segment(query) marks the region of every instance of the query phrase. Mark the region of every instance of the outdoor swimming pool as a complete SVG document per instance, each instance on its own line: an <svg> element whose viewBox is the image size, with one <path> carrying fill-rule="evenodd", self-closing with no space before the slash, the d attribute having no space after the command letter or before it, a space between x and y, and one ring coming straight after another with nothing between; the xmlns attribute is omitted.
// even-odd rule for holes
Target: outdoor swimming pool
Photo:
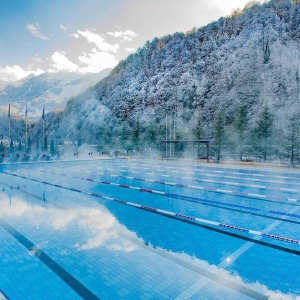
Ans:
<svg viewBox="0 0 300 300"><path fill-rule="evenodd" d="M0 235L0 299L221 299L299 299L300 293L300 173L287 169L270 171L202 164L186 165L174 162L115 160L91 160L87 161L1 165L0 180L1 204Z"/></svg>

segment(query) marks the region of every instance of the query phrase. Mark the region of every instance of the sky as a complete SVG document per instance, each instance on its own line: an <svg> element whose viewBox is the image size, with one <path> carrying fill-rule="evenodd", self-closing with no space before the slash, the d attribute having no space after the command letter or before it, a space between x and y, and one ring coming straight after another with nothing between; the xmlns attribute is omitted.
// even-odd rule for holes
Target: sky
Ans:
<svg viewBox="0 0 300 300"><path fill-rule="evenodd" d="M114 68L118 62L144 45L147 40L178 32L185 32L195 27L202 27L213 21L217 20L222 16L227 16L236 8L242 9L250 0L0 0L0 81L13 81L21 79L31 74L41 74L45 72L53 72L64 71L84 73L96 73L106 68Z"/></svg>

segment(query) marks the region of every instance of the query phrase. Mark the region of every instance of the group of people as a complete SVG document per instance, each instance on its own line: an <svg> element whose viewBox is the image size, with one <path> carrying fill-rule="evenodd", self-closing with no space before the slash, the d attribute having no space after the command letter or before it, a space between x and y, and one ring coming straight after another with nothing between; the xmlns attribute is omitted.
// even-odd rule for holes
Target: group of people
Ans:
<svg viewBox="0 0 300 300"><path fill-rule="evenodd" d="M74 152L74 157L78 157L79 155L79 153L78 152ZM88 154L89 156L93 156L91 155L94 153L90 152Z"/></svg>

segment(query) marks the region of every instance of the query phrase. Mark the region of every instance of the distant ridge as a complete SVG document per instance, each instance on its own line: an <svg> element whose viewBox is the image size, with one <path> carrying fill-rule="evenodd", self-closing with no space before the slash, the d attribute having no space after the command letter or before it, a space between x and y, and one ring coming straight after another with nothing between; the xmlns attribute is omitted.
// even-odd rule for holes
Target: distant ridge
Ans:
<svg viewBox="0 0 300 300"><path fill-rule="evenodd" d="M45 104L47 111L51 111L53 109L64 107L70 98L76 96L95 84L108 75L111 69L106 69L98 73L83 74L68 72L46 73L37 76L31 75L21 80L7 83L3 82L0 82L0 108L7 109L9 101L11 102L12 110L17 114L24 117L25 103L27 101L28 109L28 116L32 119L39 119L41 115L43 104Z"/></svg>

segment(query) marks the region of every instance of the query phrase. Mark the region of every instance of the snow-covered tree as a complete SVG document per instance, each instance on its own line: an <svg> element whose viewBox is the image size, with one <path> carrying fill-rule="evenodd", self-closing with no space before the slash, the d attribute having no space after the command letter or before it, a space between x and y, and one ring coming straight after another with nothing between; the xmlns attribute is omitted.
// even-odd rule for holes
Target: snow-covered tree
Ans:
<svg viewBox="0 0 300 300"><path fill-rule="evenodd" d="M31 153L31 149L32 143L30 135L28 138L27 148L26 151L27 153Z"/></svg>
<svg viewBox="0 0 300 300"><path fill-rule="evenodd" d="M258 143L258 147L262 152L264 162L267 158L267 153L270 152L270 151L272 144L271 138L272 134L273 127L274 117L270 110L269 105L265 104L262 109L262 110L259 115L256 126L255 130L256 136Z"/></svg>
<svg viewBox="0 0 300 300"><path fill-rule="evenodd" d="M50 146L50 153L51 155L55 155L56 153L54 143L54 141L55 140L51 139Z"/></svg>
<svg viewBox="0 0 300 300"><path fill-rule="evenodd" d="M234 121L234 126L237 133L237 143L238 147L239 155L240 160L242 160L243 152L243 148L245 137L245 132L247 128L248 122L248 118L247 114L248 114L246 106L242 105L241 106L238 111L237 115Z"/></svg>
<svg viewBox="0 0 300 300"><path fill-rule="evenodd" d="M284 142L286 146L286 150L288 151L288 157L292 166L293 165L297 162L299 163L299 155L300 139L300 135L299 130L300 132L300 125L299 114L295 112L290 116L288 118L288 127L285 135L283 138Z"/></svg>
<svg viewBox="0 0 300 300"><path fill-rule="evenodd" d="M3 142L1 139L0 146L0 152L4 152L5 148L4 147Z"/></svg>
<svg viewBox="0 0 300 300"><path fill-rule="evenodd" d="M10 152L12 152L14 151L14 147L12 139L10 141L10 150L9 148Z"/></svg>
<svg viewBox="0 0 300 300"><path fill-rule="evenodd" d="M203 138L204 133L203 126L202 117L199 115L197 119L197 121L195 125L194 131L194 135L197 140L199 140Z"/></svg>
<svg viewBox="0 0 300 300"><path fill-rule="evenodd" d="M215 121L214 124L214 142L216 145L216 157L217 161L219 161L221 157L221 147L224 139L225 133L225 125L224 116L222 112L220 111L218 111L216 115Z"/></svg>
<svg viewBox="0 0 300 300"><path fill-rule="evenodd" d="M141 148L140 147L140 143L141 131L140 123L141 122L137 121L136 122L134 125L133 131L132 133L132 137L133 147L137 149Z"/></svg>

